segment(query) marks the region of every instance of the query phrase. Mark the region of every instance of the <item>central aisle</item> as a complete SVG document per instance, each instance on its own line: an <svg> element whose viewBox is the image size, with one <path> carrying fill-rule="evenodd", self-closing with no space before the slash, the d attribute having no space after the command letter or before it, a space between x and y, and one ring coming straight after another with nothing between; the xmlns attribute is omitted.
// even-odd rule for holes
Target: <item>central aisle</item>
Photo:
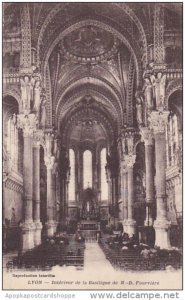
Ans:
<svg viewBox="0 0 185 300"><path fill-rule="evenodd" d="M106 259L105 255L100 247L97 242L93 243L90 243L86 242L85 244L86 246L85 250L84 263L84 269L86 270L90 270L90 269L95 271L98 272L98 269L102 268L108 272L112 272L115 271L110 262Z"/></svg>

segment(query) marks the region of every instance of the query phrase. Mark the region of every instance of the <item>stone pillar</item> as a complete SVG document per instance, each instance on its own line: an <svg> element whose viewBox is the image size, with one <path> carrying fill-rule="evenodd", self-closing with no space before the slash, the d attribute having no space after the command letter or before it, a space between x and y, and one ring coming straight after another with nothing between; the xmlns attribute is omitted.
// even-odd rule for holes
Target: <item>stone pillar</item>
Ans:
<svg viewBox="0 0 185 300"><path fill-rule="evenodd" d="M127 227L128 211L128 176L127 171L125 167L125 166L124 164L123 171L123 223L122 221L123 227L125 232L127 232Z"/></svg>
<svg viewBox="0 0 185 300"><path fill-rule="evenodd" d="M5 220L5 197L3 197L2 206L2 214L3 222L2 227L3 225L2 238L2 245L3 249L2 247L3 252L6 252L7 248L7 228ZM5 192L6 182L8 178L8 174L4 168L3 169L3 195L5 195Z"/></svg>
<svg viewBox="0 0 185 300"><path fill-rule="evenodd" d="M47 170L47 223L45 224L46 226L47 236L53 236L56 230L56 223L54 219L55 200L54 186L53 170L55 159L55 157L53 156L46 156L45 158L45 162Z"/></svg>
<svg viewBox="0 0 185 300"><path fill-rule="evenodd" d="M166 187L166 149L165 130L168 119L169 112L166 111L162 112L151 112L151 125L153 128L155 140L155 146L156 168L156 183L157 205L157 216L154 225L156 236L155 245L161 248L170 248L169 231L170 222L167 219L167 210Z"/></svg>
<svg viewBox="0 0 185 300"><path fill-rule="evenodd" d="M120 168L120 172L119 176L120 180L119 178L120 182L119 180L120 189L120 193L119 206L119 221L122 222L123 222L123 193L124 189L123 184L123 174L121 166Z"/></svg>
<svg viewBox="0 0 185 300"><path fill-rule="evenodd" d="M54 147L54 136L52 132L49 132L45 134L45 158L44 156L45 163L47 170L47 221L45 225L46 227L47 236L53 236L56 230L56 225L54 211L55 213L55 207L56 203L55 198L55 188L54 175L56 167L56 159L54 155L52 154L56 155Z"/></svg>
<svg viewBox="0 0 185 300"><path fill-rule="evenodd" d="M34 237L35 227L33 221L33 209L32 211L33 203L33 166L33 148L32 150L33 142L33 133L36 128L36 120L35 115L31 114L29 115L18 115L18 126L23 129L24 143L23 166L23 175L24 197L24 221L21 225L22 231L22 250L23 252L30 249L34 247Z"/></svg>
<svg viewBox="0 0 185 300"><path fill-rule="evenodd" d="M127 167L128 177L128 217L125 223L125 226L124 226L126 230L125 231L131 236L136 233L135 232L136 226L136 222L133 218L133 207L134 199L133 180L133 167L135 162L136 156L136 155L131 154L133 155L126 155L125 158L125 162Z"/></svg>
<svg viewBox="0 0 185 300"><path fill-rule="evenodd" d="M153 158L153 135L152 131L148 128L144 126L141 130L142 139L143 139L145 146L145 161L146 181L146 204L147 208L146 215L145 226L153 226L153 221L154 223L153 217L154 211L153 213L154 205L154 177Z"/></svg>
<svg viewBox="0 0 185 300"><path fill-rule="evenodd" d="M56 220L56 173L55 166L52 171L52 177L51 186L52 192L53 208L53 219L55 222L55 226L57 225Z"/></svg>
<svg viewBox="0 0 185 300"><path fill-rule="evenodd" d="M33 148L33 218L35 226L34 241L34 245L36 246L40 244L41 244L41 235L42 225L40 221L40 143L36 141L34 141Z"/></svg>

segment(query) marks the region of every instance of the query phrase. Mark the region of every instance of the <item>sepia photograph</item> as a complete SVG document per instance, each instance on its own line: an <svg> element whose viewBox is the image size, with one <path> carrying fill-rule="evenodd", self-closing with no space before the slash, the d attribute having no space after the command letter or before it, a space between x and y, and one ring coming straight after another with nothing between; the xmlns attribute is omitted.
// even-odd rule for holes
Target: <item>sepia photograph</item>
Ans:
<svg viewBox="0 0 185 300"><path fill-rule="evenodd" d="M69 290L183 290L183 222L182 197L183 81L182 59L183 53L183 13L182 2L13 2L2 2L2 143L3 200L2 205L2 272L3 290Z"/></svg>

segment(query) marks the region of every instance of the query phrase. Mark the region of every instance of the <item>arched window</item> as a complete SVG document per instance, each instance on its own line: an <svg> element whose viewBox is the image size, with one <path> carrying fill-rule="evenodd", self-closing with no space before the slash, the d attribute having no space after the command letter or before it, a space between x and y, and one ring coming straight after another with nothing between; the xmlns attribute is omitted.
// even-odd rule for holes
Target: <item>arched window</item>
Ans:
<svg viewBox="0 0 185 300"><path fill-rule="evenodd" d="M83 185L84 189L88 188L88 187L92 188L92 155L91 151L87 150L83 153Z"/></svg>
<svg viewBox="0 0 185 300"><path fill-rule="evenodd" d="M69 149L69 153L70 167L70 173L69 190L69 194L68 192L69 197L69 201L74 201L75 199L75 154L73 149Z"/></svg>
<svg viewBox="0 0 185 300"><path fill-rule="evenodd" d="M106 163L106 148L103 148L101 151L100 157L101 165L101 200L108 200L108 185L106 175L106 169L105 169L107 161Z"/></svg>

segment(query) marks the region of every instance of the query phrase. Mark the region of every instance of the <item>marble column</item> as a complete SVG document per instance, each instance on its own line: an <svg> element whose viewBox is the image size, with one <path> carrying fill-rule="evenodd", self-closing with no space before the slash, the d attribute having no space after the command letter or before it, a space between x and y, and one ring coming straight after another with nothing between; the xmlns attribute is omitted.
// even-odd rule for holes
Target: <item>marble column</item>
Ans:
<svg viewBox="0 0 185 300"><path fill-rule="evenodd" d="M56 197L57 199L56 194L56 172L55 167L52 171L52 176L51 187L52 191L53 207L53 219L55 222L55 226L57 225L56 218Z"/></svg>
<svg viewBox="0 0 185 300"><path fill-rule="evenodd" d="M122 173L123 171L123 220L122 225L123 223L124 232L127 232L127 227L126 223L127 225L128 213L128 176L127 171L125 165L123 167Z"/></svg>
<svg viewBox="0 0 185 300"><path fill-rule="evenodd" d="M2 236L2 249L5 253L7 249L7 226L5 220L6 219L5 216L5 203L6 205L5 196L5 192L6 182L8 178L8 177L7 173L8 174L4 168L3 169L3 195L4 195L2 203L2 214L3 222L2 227L3 225Z"/></svg>
<svg viewBox="0 0 185 300"><path fill-rule="evenodd" d="M122 168L120 168L120 176L119 174L120 178L120 183L119 181L120 187L120 192L119 207L119 221L122 222L123 222L123 190L124 192L123 183L123 175Z"/></svg>
<svg viewBox="0 0 185 300"><path fill-rule="evenodd" d="M55 200L54 185L53 170L55 159L55 157L53 156L46 156L45 158L45 162L47 170L47 223L45 224L47 233L47 236L53 236L56 230L56 223L54 219Z"/></svg>
<svg viewBox="0 0 185 300"><path fill-rule="evenodd" d="M34 237L35 227L33 221L33 165L33 133L36 128L36 120L35 115L31 114L29 115L18 115L18 126L23 129L24 142L23 165L23 175L24 197L24 220L21 225L22 231L22 250L23 252L30 249L34 247Z"/></svg>
<svg viewBox="0 0 185 300"><path fill-rule="evenodd" d="M137 156L132 154L130 155L126 155L125 158L125 163L127 167L128 185L128 216L124 226L125 231L131 236L134 234L135 234L136 228L136 222L133 218L133 210L134 198L133 179L133 168L135 161L136 157Z"/></svg>
<svg viewBox="0 0 185 300"><path fill-rule="evenodd" d="M154 225L156 236L155 245L161 248L166 248L166 249L170 248L169 231L170 223L167 218L167 209L166 186L166 149L165 130L168 119L169 112L166 111L162 112L151 112L151 125L153 128L155 140L155 147L156 169L156 184L157 206L157 215L155 220Z"/></svg>
<svg viewBox="0 0 185 300"><path fill-rule="evenodd" d="M153 226L153 221L154 223L153 217L154 213L153 208L154 210L154 175L153 160L154 162L153 155L153 135L152 131L148 128L144 126L141 130L142 139L143 139L145 147L145 161L146 181L146 215L145 226Z"/></svg>
<svg viewBox="0 0 185 300"><path fill-rule="evenodd" d="M40 244L41 244L41 236L42 224L40 221L40 143L36 141L34 141L33 146L33 218L35 226L34 241L34 245L36 246Z"/></svg>

